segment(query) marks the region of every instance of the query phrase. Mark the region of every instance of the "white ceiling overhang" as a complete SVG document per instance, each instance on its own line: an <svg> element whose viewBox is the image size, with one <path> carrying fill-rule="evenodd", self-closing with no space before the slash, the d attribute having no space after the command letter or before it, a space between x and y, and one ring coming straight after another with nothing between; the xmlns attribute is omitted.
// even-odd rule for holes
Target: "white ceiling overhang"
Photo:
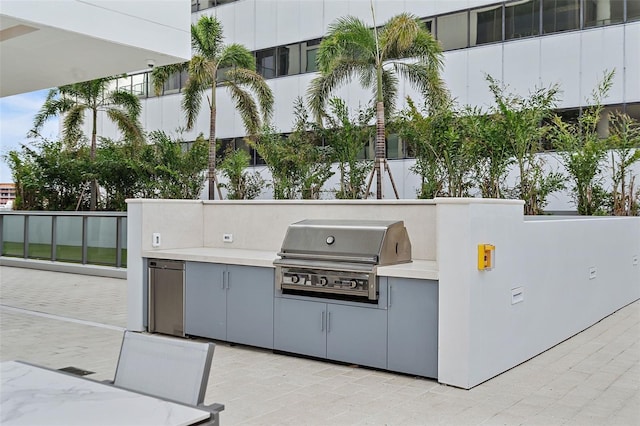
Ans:
<svg viewBox="0 0 640 426"><path fill-rule="evenodd" d="M141 9L132 10L133 3L112 2L93 0L73 0L49 2L19 1L3 0L0 10L0 97L6 96L119 74L147 69L150 60L158 66L185 61L190 58L190 1L166 1L165 8L169 15L177 15L170 10L174 6L182 15L177 24L173 22L169 25L156 17L140 16ZM22 8L25 4L38 9L36 13ZM72 20L75 13L77 21L82 21L80 26ZM55 13L66 15L59 20ZM49 9L52 4L58 6L55 10ZM150 2L137 2L148 6ZM120 11L113 8L120 5ZM106 3L111 9L104 8Z"/></svg>

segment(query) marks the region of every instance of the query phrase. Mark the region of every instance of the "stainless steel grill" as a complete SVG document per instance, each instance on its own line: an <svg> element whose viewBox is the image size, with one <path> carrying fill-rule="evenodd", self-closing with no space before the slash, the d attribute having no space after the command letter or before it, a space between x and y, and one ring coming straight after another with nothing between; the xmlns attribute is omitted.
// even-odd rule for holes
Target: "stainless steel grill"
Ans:
<svg viewBox="0 0 640 426"><path fill-rule="evenodd" d="M403 221L327 220L304 220L293 224L288 227L281 250L278 254L281 258L275 261L276 271L276 288L285 292L305 292L310 295L316 293L327 296L374 300L378 300L377 266L411 262L411 244Z"/></svg>

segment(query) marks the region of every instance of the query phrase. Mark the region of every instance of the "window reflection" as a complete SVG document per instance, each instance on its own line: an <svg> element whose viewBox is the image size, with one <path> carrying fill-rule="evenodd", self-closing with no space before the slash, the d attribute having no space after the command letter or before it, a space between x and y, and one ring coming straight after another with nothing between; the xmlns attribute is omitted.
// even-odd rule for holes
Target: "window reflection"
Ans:
<svg viewBox="0 0 640 426"><path fill-rule="evenodd" d="M624 18L624 0L585 0L584 7L584 27L603 26L623 22Z"/></svg>
<svg viewBox="0 0 640 426"><path fill-rule="evenodd" d="M280 76L294 75L300 73L300 44L297 43L286 46L278 47L277 75Z"/></svg>
<svg viewBox="0 0 640 426"><path fill-rule="evenodd" d="M540 0L526 0L513 3L507 4L505 8L505 38L506 40L537 35L539 34L540 26Z"/></svg>
<svg viewBox="0 0 640 426"><path fill-rule="evenodd" d="M306 73L315 72L318 70L316 61L317 53L321 40L322 39L316 39L308 41L301 43L301 60L302 62L301 67Z"/></svg>
<svg viewBox="0 0 640 426"><path fill-rule="evenodd" d="M465 12L444 15L437 18L437 38L440 42L443 50L450 50L468 47L468 14L465 10Z"/></svg>
<svg viewBox="0 0 640 426"><path fill-rule="evenodd" d="M502 41L502 5L498 5L487 8L472 10L470 14L470 42L471 46L487 43Z"/></svg>
<svg viewBox="0 0 640 426"><path fill-rule="evenodd" d="M256 71L266 79L274 78L276 75L276 65L275 48L271 48L256 52Z"/></svg>
<svg viewBox="0 0 640 426"><path fill-rule="evenodd" d="M565 31L568 30L579 29L580 25L579 10L579 0L543 0L543 34Z"/></svg>

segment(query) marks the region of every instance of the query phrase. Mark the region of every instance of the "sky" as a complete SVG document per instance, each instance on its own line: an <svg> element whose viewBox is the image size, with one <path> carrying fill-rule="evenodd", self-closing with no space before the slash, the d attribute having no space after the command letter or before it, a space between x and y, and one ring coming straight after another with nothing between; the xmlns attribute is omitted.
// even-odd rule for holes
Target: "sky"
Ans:
<svg viewBox="0 0 640 426"><path fill-rule="evenodd" d="M49 89L0 98L0 182L12 182L13 180L10 168L4 158L9 151L14 150L19 150L23 144L30 144L34 141L27 138L27 133L32 129L34 117L42 106L46 98ZM46 138L57 138L59 125L57 117L47 121L40 133Z"/></svg>

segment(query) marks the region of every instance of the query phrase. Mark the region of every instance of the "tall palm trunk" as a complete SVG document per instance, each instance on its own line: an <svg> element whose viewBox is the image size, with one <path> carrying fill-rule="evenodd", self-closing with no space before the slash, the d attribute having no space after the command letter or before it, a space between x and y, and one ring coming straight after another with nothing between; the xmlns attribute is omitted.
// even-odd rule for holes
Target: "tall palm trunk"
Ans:
<svg viewBox="0 0 640 426"><path fill-rule="evenodd" d="M385 115L383 97L382 72L382 67L381 60L378 59L377 73L376 114L376 136L375 159L376 187L376 199L383 199L382 172L382 164L386 155L385 138Z"/></svg>
<svg viewBox="0 0 640 426"><path fill-rule="evenodd" d="M384 160L386 152L385 139L385 126L384 105L382 101L378 101L376 105L376 138L375 159L376 187L376 199L383 199L382 182L382 164Z"/></svg>
<svg viewBox="0 0 640 426"><path fill-rule="evenodd" d="M92 126L92 131L90 153L90 157L92 165L94 164L96 155L97 139L97 109L93 107L92 114L93 121ZM90 186L91 190L90 201L90 211L95 211L97 207L97 203L98 183L94 177L91 182Z"/></svg>
<svg viewBox="0 0 640 426"><path fill-rule="evenodd" d="M209 162L208 167L209 187L208 191L209 195L209 200L215 200L215 186L216 178L215 180L216 166L216 140L215 136L216 128L216 113L215 84L212 88L210 111L210 122L209 145Z"/></svg>

